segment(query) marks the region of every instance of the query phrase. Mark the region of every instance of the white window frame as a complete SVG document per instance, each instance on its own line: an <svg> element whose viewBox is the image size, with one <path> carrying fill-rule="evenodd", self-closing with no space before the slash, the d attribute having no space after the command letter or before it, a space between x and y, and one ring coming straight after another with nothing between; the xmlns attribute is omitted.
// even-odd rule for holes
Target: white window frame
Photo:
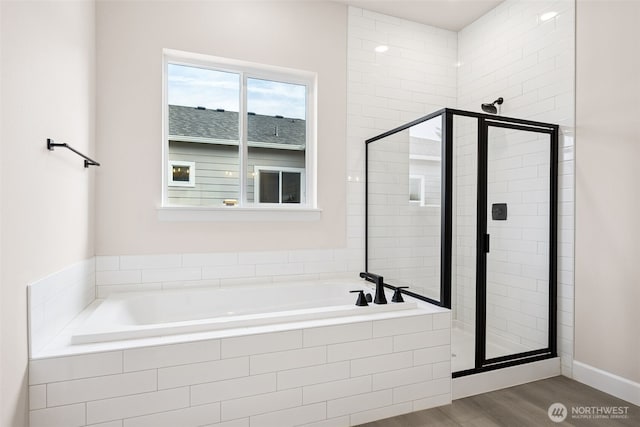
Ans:
<svg viewBox="0 0 640 427"><path fill-rule="evenodd" d="M216 212L232 210L261 212L259 216L242 215L248 219L265 220L265 204L247 202L248 160L248 149L246 112L247 98L247 79L252 78L302 85L306 86L306 118L305 169L304 167L305 184L304 189L305 203L295 204L266 204L273 212L296 210L309 213L309 215L301 215L299 220L316 220L320 218L317 202L317 118L316 100L317 96L317 74L312 72L259 64L237 60L175 50L163 49L163 115L162 119L163 125L162 161L163 165L162 184L162 200L158 210L158 219L172 221L181 221L180 211L193 212L195 207L176 206L169 203L168 198L169 179L164 169L168 163L168 65L172 64L196 67L240 74L241 81L240 90L240 112L239 116L240 144L240 194L238 206L197 207L198 215L184 214L184 220L210 220L238 219L238 215L222 215L216 219ZM270 219L279 220L277 213L273 215L267 215ZM290 220L296 216L284 215ZM207 210L211 215L202 213Z"/></svg>
<svg viewBox="0 0 640 427"><path fill-rule="evenodd" d="M269 166L256 166L254 168L254 203L262 205L276 206L277 205L285 205L290 206L303 205L306 199L305 186L306 179L305 174L305 169L301 168ZM279 195L280 203L264 203L259 201L260 191L260 171L275 171L279 172ZM295 203L282 203L282 172L287 172L300 173L301 202L299 204Z"/></svg>
<svg viewBox="0 0 640 427"><path fill-rule="evenodd" d="M195 162L189 161L169 160L167 169L168 175L168 186L173 187L195 187L195 173L196 169ZM173 176L173 166L185 166L189 167L189 181L174 181Z"/></svg>

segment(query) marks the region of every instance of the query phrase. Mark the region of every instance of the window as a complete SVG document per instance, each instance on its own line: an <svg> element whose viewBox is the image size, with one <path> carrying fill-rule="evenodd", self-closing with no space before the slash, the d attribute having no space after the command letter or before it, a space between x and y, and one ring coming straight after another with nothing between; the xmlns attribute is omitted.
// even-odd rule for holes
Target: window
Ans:
<svg viewBox="0 0 640 427"><path fill-rule="evenodd" d="M278 204L303 204L305 199L304 191L305 187L305 178L304 169L296 168L287 168L281 169L270 167L256 166L254 171L256 194L255 198L260 205L265 203Z"/></svg>
<svg viewBox="0 0 640 427"><path fill-rule="evenodd" d="M195 162L169 160L169 169L168 170L169 174L168 183L169 186L184 187L195 187Z"/></svg>
<svg viewBox="0 0 640 427"><path fill-rule="evenodd" d="M163 206L199 206L219 208L297 207L315 208L315 80L313 73L173 51L165 51L165 136L164 163L167 170L167 180L163 185Z"/></svg>

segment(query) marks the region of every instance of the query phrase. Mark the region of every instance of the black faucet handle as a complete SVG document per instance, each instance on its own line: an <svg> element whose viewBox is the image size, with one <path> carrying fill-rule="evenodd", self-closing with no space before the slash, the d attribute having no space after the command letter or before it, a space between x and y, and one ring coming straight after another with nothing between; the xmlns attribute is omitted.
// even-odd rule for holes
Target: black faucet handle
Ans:
<svg viewBox="0 0 640 427"><path fill-rule="evenodd" d="M402 296L401 289L406 289L410 287L408 286L398 286L397 288L396 286L394 293L392 297L392 302L400 303L404 302L404 300Z"/></svg>
<svg viewBox="0 0 640 427"><path fill-rule="evenodd" d="M364 290L351 290L350 293L359 293L355 306L368 306L367 298L366 298L364 294Z"/></svg>

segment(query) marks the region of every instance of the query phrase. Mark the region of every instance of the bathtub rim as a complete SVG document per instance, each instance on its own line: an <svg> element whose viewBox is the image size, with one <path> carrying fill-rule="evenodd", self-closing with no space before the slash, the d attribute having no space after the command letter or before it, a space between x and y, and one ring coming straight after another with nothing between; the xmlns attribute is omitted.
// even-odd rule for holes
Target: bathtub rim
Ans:
<svg viewBox="0 0 640 427"><path fill-rule="evenodd" d="M409 297L404 297L415 300L416 308L391 312L377 313L335 318L310 320L244 328L229 329L214 331L190 333L98 343L71 345L71 334L97 307L103 299L96 299L71 322L46 346L30 356L28 360L34 360L115 351L153 346L179 344L189 342L202 341L286 331L340 325L351 323L359 323L398 318L421 316L428 314L451 313L449 309ZM362 281L357 280L347 281L355 287L363 287ZM387 299L390 300L392 291L386 288ZM325 283L326 279L317 283Z"/></svg>
<svg viewBox="0 0 640 427"><path fill-rule="evenodd" d="M356 316L365 316L380 313L399 312L416 308L417 304L413 302L408 302L400 306L369 306L369 313L364 313L365 308L358 314L354 314L361 309L348 305L332 306L315 309L290 310L278 312L281 316L269 315L277 312L266 313L262 316L254 315L235 316L231 318L216 318L162 323L150 325L144 325L114 328L104 328L96 329L92 332L84 332L74 333L71 337L71 344L75 345L128 340L139 338L146 338L195 333L203 333L213 331L242 329L260 326L269 326L279 324L337 318L348 318ZM108 337L118 335L121 339L101 339L101 337ZM234 326L230 327L226 325L235 321ZM149 331L158 331L149 335ZM182 330L189 330L184 332L178 332ZM95 336L97 340L90 338Z"/></svg>

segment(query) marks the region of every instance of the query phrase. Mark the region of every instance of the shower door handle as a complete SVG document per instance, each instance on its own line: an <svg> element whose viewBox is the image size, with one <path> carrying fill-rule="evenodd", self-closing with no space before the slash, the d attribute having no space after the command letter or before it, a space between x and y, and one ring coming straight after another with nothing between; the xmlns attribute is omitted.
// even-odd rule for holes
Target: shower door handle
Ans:
<svg viewBox="0 0 640 427"><path fill-rule="evenodd" d="M490 236L489 234L485 234L485 245L484 243L485 249L485 253L489 253L490 251Z"/></svg>

